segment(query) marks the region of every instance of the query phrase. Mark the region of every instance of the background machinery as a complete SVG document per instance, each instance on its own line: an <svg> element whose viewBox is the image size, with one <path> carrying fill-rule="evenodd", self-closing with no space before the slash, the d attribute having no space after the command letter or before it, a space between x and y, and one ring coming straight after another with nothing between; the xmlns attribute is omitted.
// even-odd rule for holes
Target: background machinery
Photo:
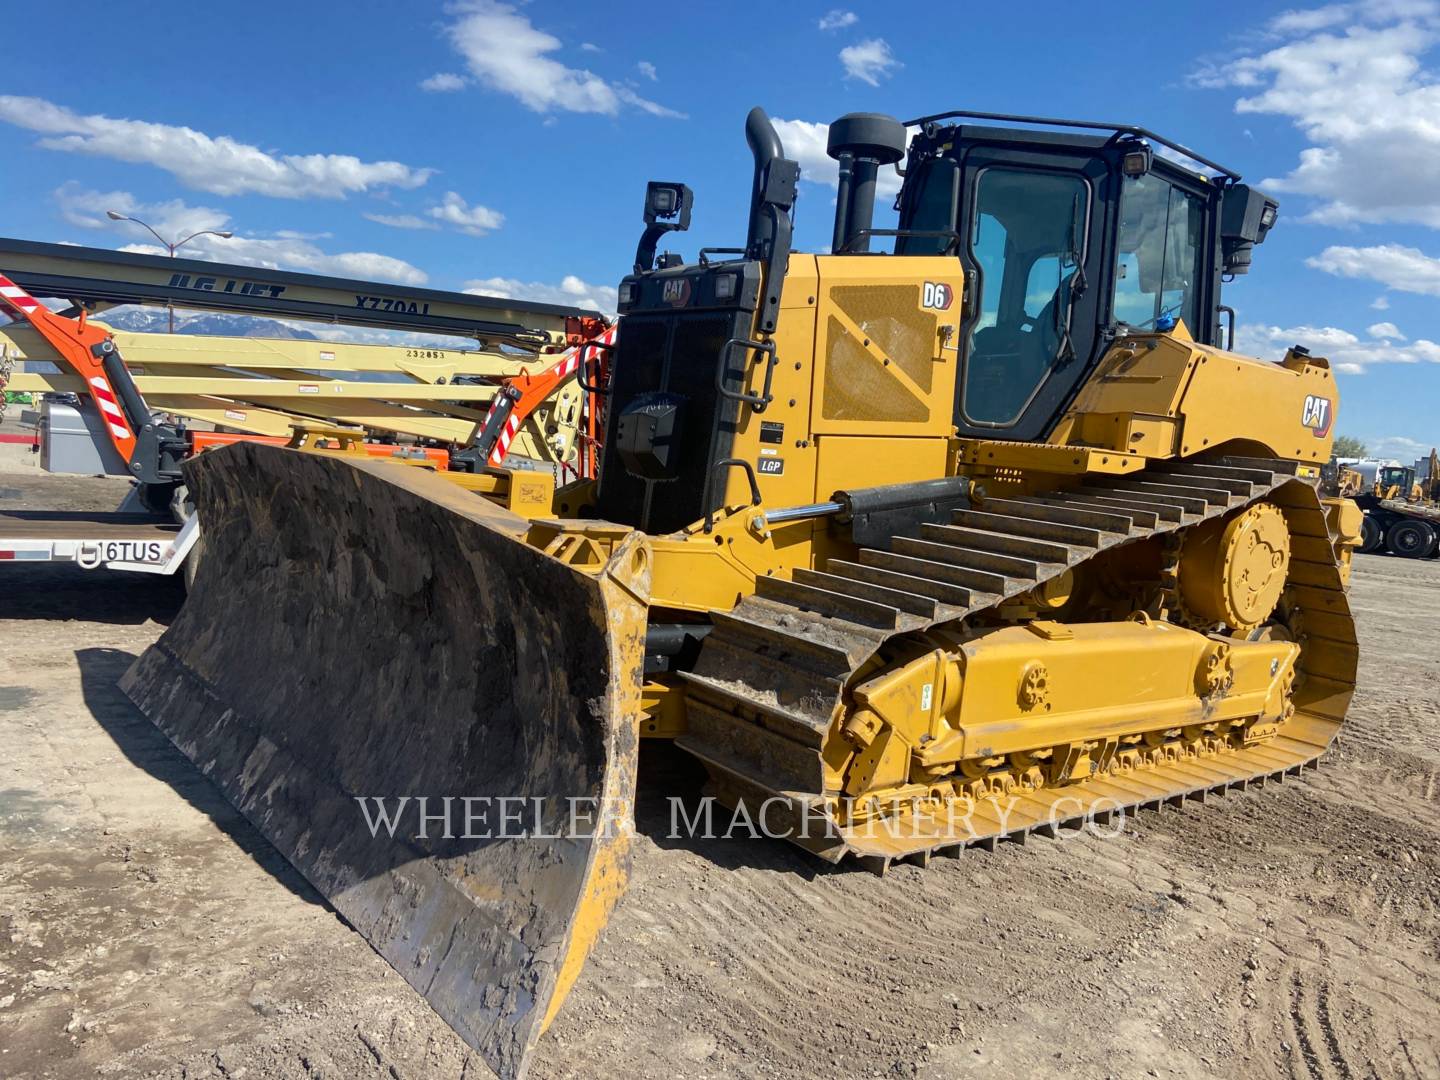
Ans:
<svg viewBox="0 0 1440 1080"><path fill-rule="evenodd" d="M1440 456L1433 448L1428 458L1416 463L1425 467L1423 477L1417 478L1417 469L1408 466L1382 465L1377 468L1374 483L1367 488L1362 486L1352 497L1364 513L1360 551L1367 553L1382 551L1408 558L1433 558L1440 552Z"/></svg>
<svg viewBox="0 0 1440 1080"><path fill-rule="evenodd" d="M1282 777L1316 761L1344 720L1358 654L1344 589L1359 524L1354 504L1318 494L1338 402L1329 364L1297 347L1275 364L1226 351L1221 281L1245 272L1276 216L1276 203L1212 161L1140 128L952 112L910 121L856 113L828 129L840 176L832 255L792 251L791 219L799 170L758 108L745 124L755 161L745 246L690 261L656 247L689 222L693 198L684 184L650 183L634 269L619 285L621 326L611 349L599 476L562 487L538 510L474 498L438 473L242 444L191 461L185 468L215 550L179 618L124 678L125 691L502 1076L518 1076L624 886L640 738L671 738L704 765L720 802L828 861L888 865ZM877 171L905 159L897 230L872 227ZM365 828L356 800L388 798L391 829ZM440 831L434 822L463 806L474 818Z"/></svg>
<svg viewBox="0 0 1440 1080"><path fill-rule="evenodd" d="M136 482L132 496L116 513L94 515L13 511L0 515L0 551L13 560L75 559L85 565L173 573L192 542L181 528L191 512L181 484L180 462L198 452L239 440L285 444L302 428L307 448L337 447L475 475L502 460L572 478L594 474L596 397L581 388L581 346L608 341L609 329L599 313L553 305L101 250L0 239L0 308L15 320L0 329L1 381L12 390L45 396L37 418L43 467L53 471L127 475ZM202 310L300 320L296 337L128 333L91 317L118 306L163 304ZM328 325L368 331L409 331L407 344L358 344L320 339L302 328ZM60 298L72 306L59 314L36 301L34 295ZM261 329L286 331L287 324L270 321ZM472 483L494 493L494 479Z"/></svg>

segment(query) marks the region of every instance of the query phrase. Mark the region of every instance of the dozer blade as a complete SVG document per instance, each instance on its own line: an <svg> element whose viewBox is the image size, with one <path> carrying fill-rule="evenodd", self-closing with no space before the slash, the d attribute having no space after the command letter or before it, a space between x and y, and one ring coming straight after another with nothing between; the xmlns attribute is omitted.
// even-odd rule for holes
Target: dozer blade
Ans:
<svg viewBox="0 0 1440 1080"><path fill-rule="evenodd" d="M242 444L203 454L185 468L200 513L205 549L192 594L173 624L122 679L123 690L503 1078L523 1075L527 1053L559 1006L625 883L629 860L650 552L636 533L622 538L606 565L584 572L523 543L524 520L417 468ZM375 816L380 805L400 824L391 830Z"/></svg>

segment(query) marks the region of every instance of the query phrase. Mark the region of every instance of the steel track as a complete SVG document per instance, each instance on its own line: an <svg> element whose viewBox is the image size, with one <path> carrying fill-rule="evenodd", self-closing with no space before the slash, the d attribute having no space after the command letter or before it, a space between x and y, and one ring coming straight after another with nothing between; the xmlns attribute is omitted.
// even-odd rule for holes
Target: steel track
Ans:
<svg viewBox="0 0 1440 1080"><path fill-rule="evenodd" d="M979 801L961 824L948 816L918 814L901 834L836 825L790 838L833 862L855 853L882 870L897 858L927 861L931 854L1030 834L1135 808L1173 804L1293 774L1316 762L1339 728L1353 690L1357 651L1353 626L1325 514L1312 483L1297 478L1295 462L1226 457L1156 463L1142 473L1123 478L1089 477L1078 487L1035 495L985 499L978 509L957 511L950 525L925 525L919 537L895 537L888 550L861 548L855 560L830 560L822 571L796 570L791 579L761 578L756 592L729 611L713 611L714 628L686 680L688 732L677 742L706 765L723 802L758 806L766 800L789 822L814 821L826 798L820 757L849 687L884 644L901 636L972 619L1113 548L1179 532L1264 499L1282 507L1292 536L1291 566L1284 601L1292 631L1301 645L1294 691L1296 712L1274 738L1254 746L1188 756L1180 762L1103 773L1087 780Z"/></svg>

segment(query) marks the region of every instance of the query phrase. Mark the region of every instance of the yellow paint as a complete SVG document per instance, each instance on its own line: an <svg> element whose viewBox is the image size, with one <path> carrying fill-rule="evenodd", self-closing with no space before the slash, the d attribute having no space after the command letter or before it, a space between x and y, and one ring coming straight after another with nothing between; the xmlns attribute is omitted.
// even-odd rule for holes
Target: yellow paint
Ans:
<svg viewBox="0 0 1440 1080"><path fill-rule="evenodd" d="M499 381L554 361L554 354L522 354L472 348L434 349L286 339L116 332L114 339L148 407L222 430L274 437L285 437L297 419L323 419L382 432L466 444L485 417ZM512 443L511 453L544 461L572 461L580 422L580 390L572 380L526 420ZM32 328L19 324L0 328L0 343L29 360L55 363L69 371L49 344ZM20 372L11 379L10 389L37 392L86 393L82 380L73 375ZM454 384L457 375L487 379L481 384Z"/></svg>
<svg viewBox="0 0 1440 1080"><path fill-rule="evenodd" d="M641 736L647 738L673 738L685 732L685 704L683 686L661 675L647 680L642 689L642 711L644 715L640 728Z"/></svg>
<svg viewBox="0 0 1440 1080"><path fill-rule="evenodd" d="M1338 397L1327 360L1290 354L1282 363L1271 363L1196 344L1181 334L1152 334L1127 337L1113 345L1051 436L1051 443L1097 447L1147 458L1182 457L1219 450L1317 463L1329 460ZM1324 431L1307 426L1324 416Z"/></svg>
<svg viewBox="0 0 1440 1080"><path fill-rule="evenodd" d="M1189 610L1210 623L1222 623L1234 630L1248 630L1260 626L1273 612L1286 584L1290 562L1290 539L1282 511L1272 504L1260 503L1227 518L1216 518L1189 531L1184 538L1179 574L1181 593Z"/></svg>
<svg viewBox="0 0 1440 1080"><path fill-rule="evenodd" d="M610 751L600 796L602 809L592 845L589 871L578 896L565 955L559 966L554 989L539 1028L542 1032L553 1020L583 966L585 960L628 883L638 749L637 725L640 721L648 597L652 559L645 537L632 531L616 544L599 578L609 633L610 691L599 720Z"/></svg>

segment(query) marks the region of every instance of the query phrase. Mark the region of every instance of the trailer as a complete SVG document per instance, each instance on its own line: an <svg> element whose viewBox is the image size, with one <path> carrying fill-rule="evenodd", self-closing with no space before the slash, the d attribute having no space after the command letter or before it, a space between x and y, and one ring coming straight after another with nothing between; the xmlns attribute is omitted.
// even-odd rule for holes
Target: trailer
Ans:
<svg viewBox="0 0 1440 1080"><path fill-rule="evenodd" d="M152 514L129 512L81 512L12 510L0 512L0 562L72 563L86 570L107 569L164 575L180 572L199 537L198 519L192 516L182 524Z"/></svg>
<svg viewBox="0 0 1440 1080"><path fill-rule="evenodd" d="M1360 551L1364 553L1388 553L1410 558L1434 558L1440 551L1440 506L1432 502L1383 497L1372 492L1362 492L1353 499L1364 513Z"/></svg>

